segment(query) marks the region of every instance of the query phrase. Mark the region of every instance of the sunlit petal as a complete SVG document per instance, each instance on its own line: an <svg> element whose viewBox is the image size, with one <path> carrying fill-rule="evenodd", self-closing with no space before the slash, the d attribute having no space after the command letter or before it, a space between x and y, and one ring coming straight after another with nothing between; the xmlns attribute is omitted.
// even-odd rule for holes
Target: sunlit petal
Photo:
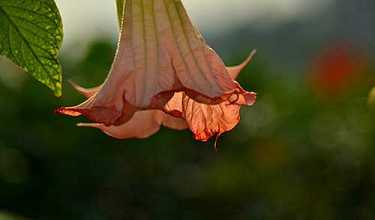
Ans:
<svg viewBox="0 0 375 220"><path fill-rule="evenodd" d="M77 106L60 108L56 112L67 115L76 116L83 115L95 123L80 125L99 128L111 136L118 138L143 138L151 135L158 131L161 125L176 129L190 128L198 140L206 140L215 135L231 130L239 122L239 110L241 105L253 105L255 101L255 93L245 91L234 79L239 73L250 61L255 51L241 64L234 67L227 67L215 51L208 46L202 36L192 23L181 1L177 0L126 0L125 14L119 39L118 49L110 72L106 80L101 86L90 89L85 89L73 83L74 88L89 99Z"/></svg>

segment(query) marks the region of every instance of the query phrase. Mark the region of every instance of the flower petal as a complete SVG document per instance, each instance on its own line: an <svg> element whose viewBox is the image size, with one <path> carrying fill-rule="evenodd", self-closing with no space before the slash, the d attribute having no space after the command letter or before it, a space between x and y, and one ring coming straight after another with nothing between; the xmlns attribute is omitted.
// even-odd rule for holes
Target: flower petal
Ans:
<svg viewBox="0 0 375 220"><path fill-rule="evenodd" d="M246 59L245 61L244 61L240 64L236 66L231 67L227 67L227 70L232 79L236 79L241 71L248 65L249 65L256 53L256 50L253 50L250 54Z"/></svg>
<svg viewBox="0 0 375 220"><path fill-rule="evenodd" d="M187 129L187 125L183 119L177 118L158 110L150 110L146 111L142 111L135 113L134 117L129 120L129 122L123 124L118 126L107 126L103 124L99 123L80 123L79 126L84 127L92 127L101 129L104 132L111 136L119 139L132 138L143 138L148 137L157 132L161 125L173 129L178 130L182 130ZM71 85L79 92L83 95L88 98L96 94L96 92L100 90L101 86L99 86L92 88L85 88L79 85L72 81L70 81ZM170 101L170 104L175 103L174 105L176 106L176 97ZM132 126L137 125L144 127L142 128L136 128Z"/></svg>
<svg viewBox="0 0 375 220"><path fill-rule="evenodd" d="M146 138L152 135L157 132L160 128L162 117L158 111L141 111L136 113L135 113L131 120L119 126L107 126L103 124L99 123L88 123L90 124L82 123L78 124L78 126L85 127L92 127L100 129L105 133L110 136L120 139L133 138Z"/></svg>
<svg viewBox="0 0 375 220"><path fill-rule="evenodd" d="M96 123L78 125L82 126L99 128L109 135L118 138L142 138L150 136L159 130L161 125L175 129L184 129L188 127L194 132L196 139L204 141L215 135L219 135L232 129L239 121L240 105L253 105L256 98L255 93L246 91L234 80L242 69L250 62L254 52L240 65L233 67L227 67L215 51L208 46L200 33L193 25L183 5L181 0L127 0L125 7L125 14L119 39L118 49L110 72L106 80L101 86L89 90L72 83L75 88L82 94L87 97L86 101L76 106L59 108L57 112L65 115L76 116L83 115Z"/></svg>
<svg viewBox="0 0 375 220"><path fill-rule="evenodd" d="M184 117L188 125L191 130L195 135L195 139L202 141L206 141L215 135L219 136L224 133L231 130L239 123L240 119L240 108L241 106L237 104L233 104L228 101L219 104L213 105L208 105L197 102L187 96L183 96L183 107ZM252 93L247 97L249 103L255 103L256 97L256 93Z"/></svg>
<svg viewBox="0 0 375 220"><path fill-rule="evenodd" d="M99 86L91 88L85 88L79 85L73 81L70 80L69 82L73 87L76 90L80 93L87 98L89 98L94 95L100 90L101 86Z"/></svg>
<svg viewBox="0 0 375 220"><path fill-rule="evenodd" d="M107 126L103 124L97 123L81 123L77 126L84 127L90 127L97 128L101 130L108 135L118 139L139 138L146 138L151 136L159 130L162 125L175 129L180 130L186 129L186 123L181 119L175 118L164 113L158 110L150 110L146 111L140 111L134 114L134 116L128 122L118 126Z"/></svg>
<svg viewBox="0 0 375 220"><path fill-rule="evenodd" d="M186 121L190 129L194 134L196 140L205 141L216 135L218 137L222 134L233 129L240 121L240 103L245 103L252 106L256 100L256 93L249 93L245 96L241 97L245 100L240 100L241 98L237 97L237 100L229 100L219 104L209 105L197 102L182 92L174 94L174 96L166 106L167 112L174 112L175 116L180 114L175 113L179 112ZM241 70L248 65L255 53L254 50L247 59L241 64L237 66L228 68L231 76L235 79Z"/></svg>
<svg viewBox="0 0 375 220"><path fill-rule="evenodd" d="M135 0L126 1L125 16L119 42L119 46L110 74L103 85L93 90L83 90L79 88L80 92L91 97L85 102L76 106L58 109L59 113L75 116L84 115L95 122L111 125L119 125L129 120L136 111L150 109L162 109L176 91L184 91L191 98L199 102L210 104L220 103L238 96L238 100L246 100L249 95L240 85L231 78L228 72L238 72L240 68L228 70L219 56L208 46L199 32L193 25L181 1L169 0L155 0L151 1Z"/></svg>
<svg viewBox="0 0 375 220"><path fill-rule="evenodd" d="M234 126L238 123L240 119L239 114L240 106L228 103L224 104L225 103L214 105L207 105L196 102L185 95L183 104L184 108L184 116L191 130L194 134L196 140L205 141L216 135L221 135L221 134L234 128Z"/></svg>

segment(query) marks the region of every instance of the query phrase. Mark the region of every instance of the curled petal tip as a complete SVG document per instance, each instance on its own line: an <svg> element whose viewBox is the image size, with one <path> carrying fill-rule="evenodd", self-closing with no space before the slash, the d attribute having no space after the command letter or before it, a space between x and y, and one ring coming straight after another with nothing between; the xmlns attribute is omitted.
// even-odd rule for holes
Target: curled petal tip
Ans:
<svg viewBox="0 0 375 220"><path fill-rule="evenodd" d="M249 55L242 64L243 66L244 64L244 67L250 64L250 63L253 59L257 52L257 51L255 48L254 51L253 49Z"/></svg>
<svg viewBox="0 0 375 220"><path fill-rule="evenodd" d="M82 115L82 113L76 110L70 109L71 108L62 107L55 110L56 115L57 114L65 115L68 116L77 117Z"/></svg>
<svg viewBox="0 0 375 220"><path fill-rule="evenodd" d="M88 127L93 128L97 128L101 129L99 128L103 127L103 124L97 123L78 123L77 126L80 127Z"/></svg>
<svg viewBox="0 0 375 220"><path fill-rule="evenodd" d="M257 94L254 92L250 92L246 97L245 95L246 101L246 103L249 107L250 106L254 105L257 99Z"/></svg>
<svg viewBox="0 0 375 220"><path fill-rule="evenodd" d="M250 57L256 56L255 55L257 52L257 50L255 49L253 49L250 55Z"/></svg>
<svg viewBox="0 0 375 220"><path fill-rule="evenodd" d="M80 86L77 84L72 80L68 80L68 83L72 85L73 87Z"/></svg>
<svg viewBox="0 0 375 220"><path fill-rule="evenodd" d="M79 85L73 81L71 80L67 81L71 84L74 89L87 98L91 97L92 96L97 92L99 91L100 87L100 86L92 88L85 88Z"/></svg>
<svg viewBox="0 0 375 220"><path fill-rule="evenodd" d="M73 81L72 80L68 80L69 84L76 90L81 93L81 92L84 88L79 85Z"/></svg>
<svg viewBox="0 0 375 220"><path fill-rule="evenodd" d="M241 71L248 65L249 65L255 55L257 51L255 50L253 50L245 60L240 64L236 66L231 67L227 67L228 72L232 79L236 79Z"/></svg>

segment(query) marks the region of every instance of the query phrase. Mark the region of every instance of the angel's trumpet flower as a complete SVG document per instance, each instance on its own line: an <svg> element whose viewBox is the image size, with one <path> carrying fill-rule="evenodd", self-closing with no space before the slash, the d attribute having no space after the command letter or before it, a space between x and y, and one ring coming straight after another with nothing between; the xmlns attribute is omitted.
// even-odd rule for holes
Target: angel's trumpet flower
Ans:
<svg viewBox="0 0 375 220"><path fill-rule="evenodd" d="M64 107L57 110L61 114L76 116L83 115L96 123L80 125L100 128L106 133L116 138L147 137L156 132L161 125L177 129L189 128L194 132L196 139L204 141L215 135L231 130L239 121L239 109L241 105L250 105L254 104L256 97L255 93L245 91L234 79L245 65L250 61L250 57L240 66L227 68L221 59L206 43L199 32L193 25L180 0L126 0L125 10L117 53L110 72L105 82L99 87L92 89L84 89L77 86L75 87L89 98L82 104L72 107Z"/></svg>

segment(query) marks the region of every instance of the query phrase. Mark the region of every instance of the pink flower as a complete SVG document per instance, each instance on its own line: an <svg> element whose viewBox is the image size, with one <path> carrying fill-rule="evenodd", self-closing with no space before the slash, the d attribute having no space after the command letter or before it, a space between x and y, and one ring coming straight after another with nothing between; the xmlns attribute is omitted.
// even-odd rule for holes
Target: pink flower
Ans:
<svg viewBox="0 0 375 220"><path fill-rule="evenodd" d="M83 115L96 123L78 125L99 128L109 135L118 138L145 138L157 132L161 125L175 129L184 129L188 128L194 133L197 140L206 141L213 136L221 134L234 128L240 120L239 110L241 105L253 105L256 99L256 94L245 90L234 80L239 73L250 61L253 54L242 64L236 67L227 68L219 56L207 45L199 32L193 25L183 6L182 1L170 0L153 0L149 1L135 0L127 0L125 8L125 15L123 21L117 53L110 72L105 82L97 88L87 89L73 85L88 98L84 103L73 107L64 107L57 110L58 113L73 116Z"/></svg>

